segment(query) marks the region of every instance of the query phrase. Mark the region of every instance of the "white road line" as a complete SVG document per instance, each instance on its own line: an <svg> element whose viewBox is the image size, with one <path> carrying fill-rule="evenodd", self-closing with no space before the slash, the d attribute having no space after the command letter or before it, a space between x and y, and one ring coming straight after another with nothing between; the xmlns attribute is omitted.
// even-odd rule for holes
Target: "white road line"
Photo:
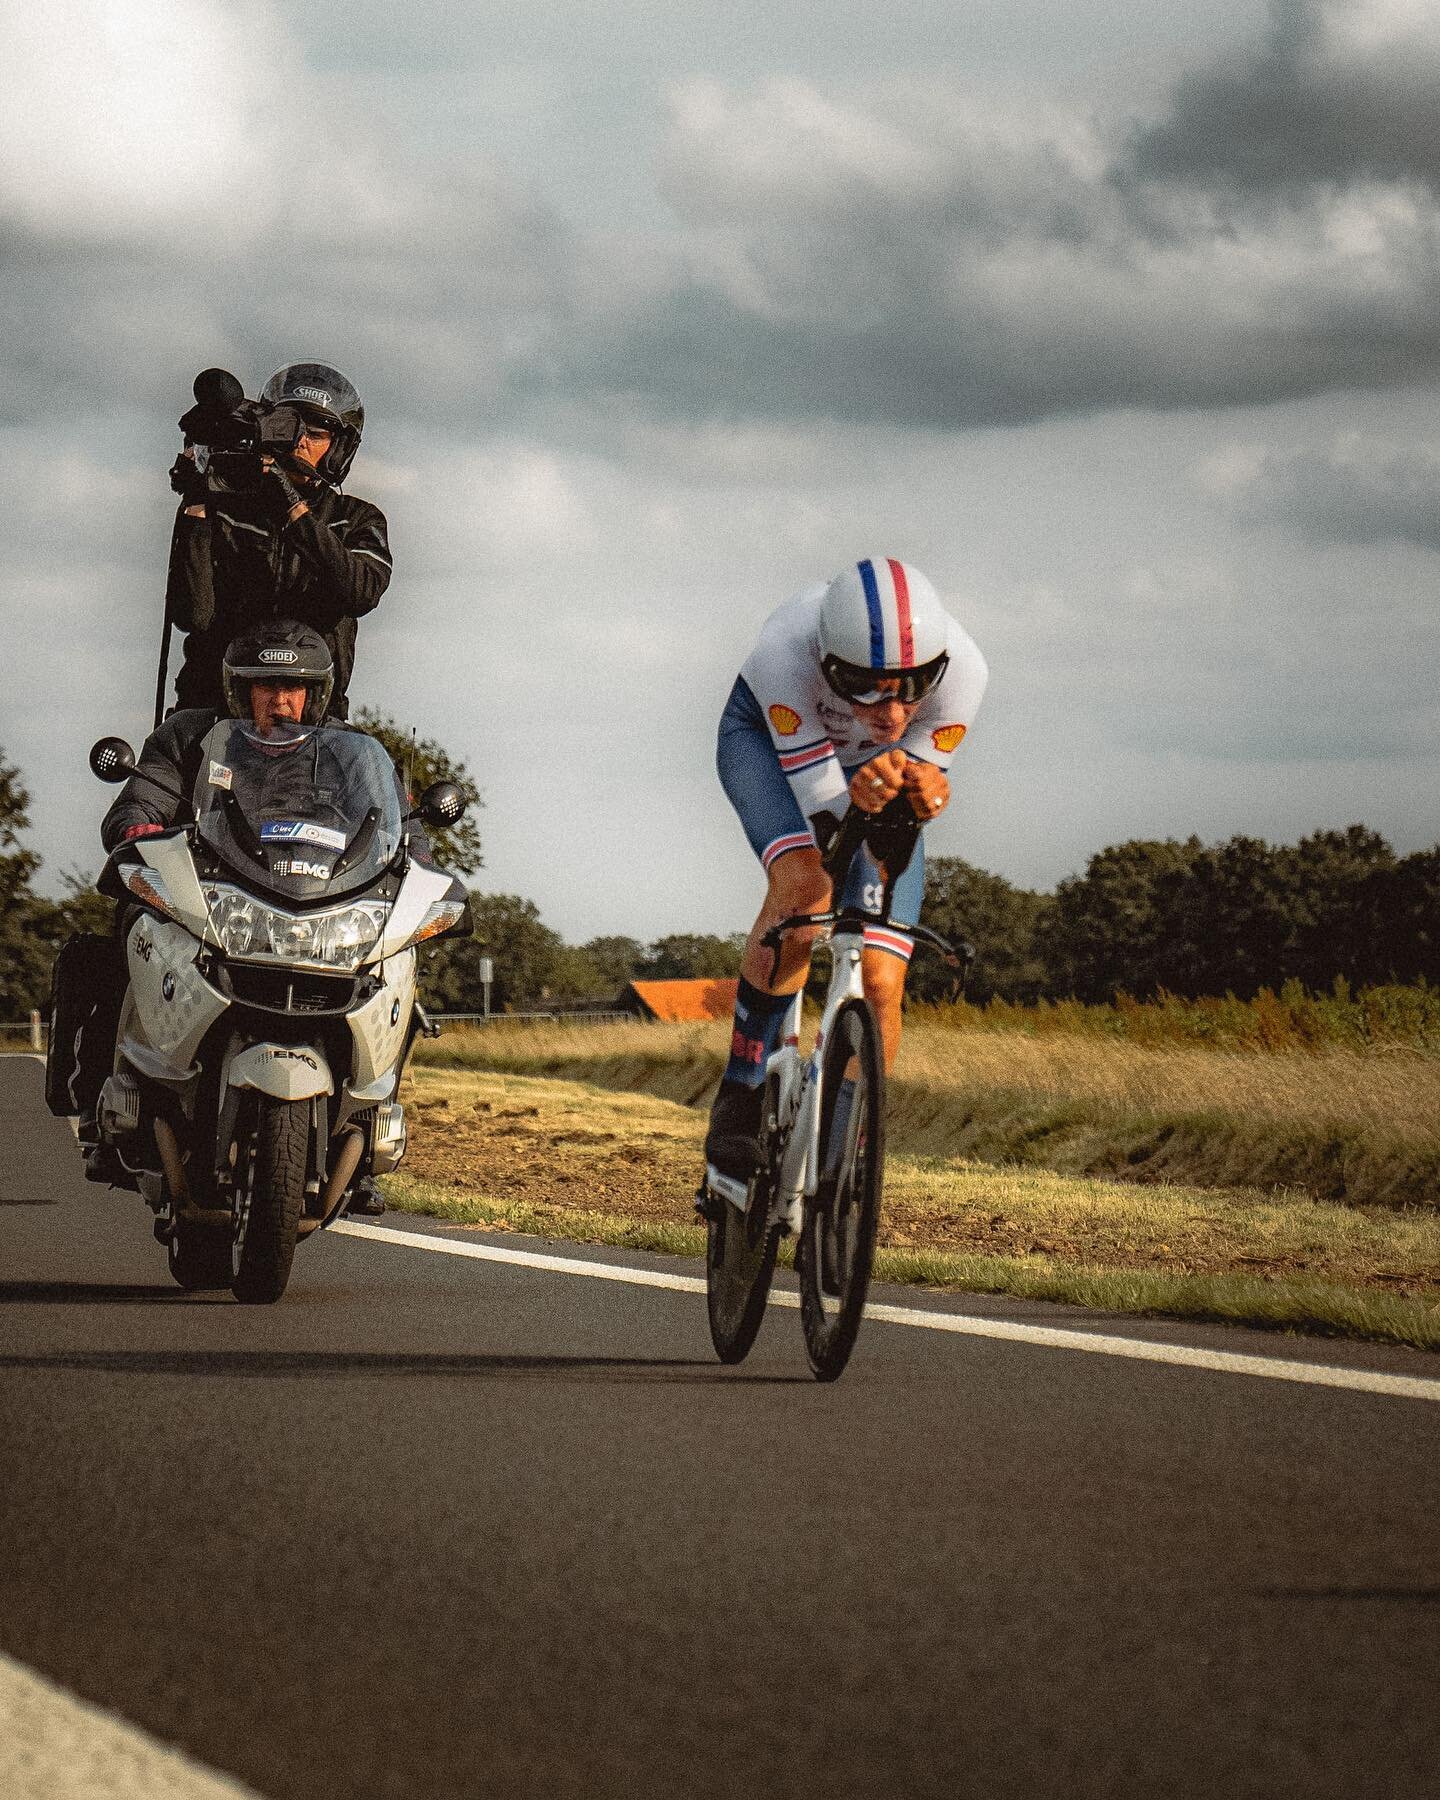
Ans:
<svg viewBox="0 0 1440 1800"><path fill-rule="evenodd" d="M1440 1403L1440 1380L1179 1345L1082 1331L1030 1325L970 1315L872 1303L866 1307L866 1320L1057 1349L1118 1357L1210 1371ZM419 1234L346 1220L329 1229L405 1248L692 1294L705 1293L703 1278ZM769 1304L796 1310L799 1296L787 1291L773 1291Z"/></svg>
<svg viewBox="0 0 1440 1800"><path fill-rule="evenodd" d="M0 1791L10 1800L157 1800L255 1800L254 1792L231 1777L210 1770L112 1714L78 1699L20 1663L0 1654Z"/></svg>

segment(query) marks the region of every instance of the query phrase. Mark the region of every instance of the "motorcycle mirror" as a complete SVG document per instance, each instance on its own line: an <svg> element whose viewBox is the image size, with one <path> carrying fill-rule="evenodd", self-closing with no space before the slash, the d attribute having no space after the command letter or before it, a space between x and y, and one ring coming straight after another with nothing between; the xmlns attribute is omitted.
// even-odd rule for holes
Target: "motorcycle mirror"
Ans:
<svg viewBox="0 0 1440 1800"><path fill-rule="evenodd" d="M458 824L466 810L466 802L456 783L441 780L431 784L423 793L416 811L426 823L438 829L446 829Z"/></svg>
<svg viewBox="0 0 1440 1800"><path fill-rule="evenodd" d="M128 742L118 737L105 737L95 743L89 753L89 767L96 777L107 783L116 783L126 779L136 771L136 762L134 752Z"/></svg>

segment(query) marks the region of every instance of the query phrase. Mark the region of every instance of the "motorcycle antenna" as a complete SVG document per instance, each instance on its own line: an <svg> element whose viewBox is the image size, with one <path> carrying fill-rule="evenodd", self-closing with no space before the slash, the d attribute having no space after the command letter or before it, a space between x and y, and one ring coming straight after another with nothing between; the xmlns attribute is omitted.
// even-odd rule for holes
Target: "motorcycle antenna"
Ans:
<svg viewBox="0 0 1440 1800"><path fill-rule="evenodd" d="M407 804L413 804L413 772L416 753L416 745L417 731L416 726L412 723L410 734L410 739L405 772L405 785Z"/></svg>

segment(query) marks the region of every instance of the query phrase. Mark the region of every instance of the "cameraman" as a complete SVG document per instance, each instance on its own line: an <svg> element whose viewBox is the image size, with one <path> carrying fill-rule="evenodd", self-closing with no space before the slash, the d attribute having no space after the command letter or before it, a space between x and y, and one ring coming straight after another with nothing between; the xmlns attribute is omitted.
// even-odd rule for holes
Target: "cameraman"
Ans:
<svg viewBox="0 0 1440 1800"><path fill-rule="evenodd" d="M337 370L316 361L288 364L269 379L256 403L246 400L237 380L221 371L208 371L196 383L197 404L180 422L188 441L171 474L182 499L172 541L167 588L167 619L187 633L176 689L176 708L225 708L221 667L226 647L239 633L278 613L310 626L324 638L333 659L336 680L330 713L345 719L358 618L376 608L392 573L385 517L375 505L339 491L361 440L365 413L356 388Z"/></svg>

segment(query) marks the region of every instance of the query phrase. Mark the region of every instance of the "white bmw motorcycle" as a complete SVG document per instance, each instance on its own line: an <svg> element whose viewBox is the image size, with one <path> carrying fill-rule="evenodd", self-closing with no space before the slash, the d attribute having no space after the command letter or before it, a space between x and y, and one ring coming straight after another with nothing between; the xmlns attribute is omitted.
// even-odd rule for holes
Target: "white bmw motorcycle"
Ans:
<svg viewBox="0 0 1440 1800"><path fill-rule="evenodd" d="M425 1022L416 998L416 945L470 932L466 893L459 881L410 857L397 775L381 743L338 726L294 727L262 740L246 722L219 720L203 747L191 822L119 846L106 868L100 890L136 907L123 932L128 978L110 1074L100 1092L96 1126L116 1184L136 1187L152 1208L173 1276L186 1288L229 1287L241 1302L271 1303L284 1294L297 1241L338 1218L357 1179L394 1170L406 1150L406 1126L396 1091L409 1050ZM436 783L412 815L438 827L457 823L465 804L454 784ZM134 754L124 740L104 739L90 752L93 773L115 782L135 772Z"/></svg>

